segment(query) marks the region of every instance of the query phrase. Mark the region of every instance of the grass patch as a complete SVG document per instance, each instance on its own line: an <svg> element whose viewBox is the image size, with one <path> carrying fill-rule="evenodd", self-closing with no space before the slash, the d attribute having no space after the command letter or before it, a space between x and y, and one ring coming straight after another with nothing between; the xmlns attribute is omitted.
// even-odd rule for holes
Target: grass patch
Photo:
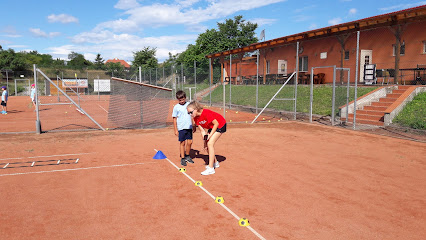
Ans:
<svg viewBox="0 0 426 240"><path fill-rule="evenodd" d="M396 117L393 121L403 126L410 127L410 128L426 130L426 93L424 92L419 94L410 102L404 108Z"/></svg>
<svg viewBox="0 0 426 240"><path fill-rule="evenodd" d="M313 114L316 114L326 116L331 116L332 112L332 86L324 85L316 85L313 90ZM256 106L256 86L248 85L234 85L231 87L232 99L232 104L254 107ZM297 112L309 113L310 105L310 86L299 85L297 91ZM262 109L279 89L282 85L261 85L259 88L258 107ZM346 86L338 86L335 91L336 96L335 109L335 113L337 116L339 107L346 104L346 100L347 90ZM294 101L287 101L272 101L268 108L287 111L294 111ZM286 85L281 91L276 98L294 98L294 86L290 85ZM219 86L212 92L212 103L223 103L223 87ZM357 93L358 97L376 89L378 87L359 87ZM229 85L225 85L226 104L229 105ZM350 87L350 93L349 102L353 100L355 91L354 87ZM209 101L209 97L207 94L203 100L205 101Z"/></svg>

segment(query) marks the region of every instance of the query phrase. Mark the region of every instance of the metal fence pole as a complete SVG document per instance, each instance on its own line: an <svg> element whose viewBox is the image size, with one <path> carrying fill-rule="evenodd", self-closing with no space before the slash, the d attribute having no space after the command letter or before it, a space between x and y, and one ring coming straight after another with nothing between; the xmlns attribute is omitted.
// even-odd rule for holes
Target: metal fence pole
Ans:
<svg viewBox="0 0 426 240"><path fill-rule="evenodd" d="M309 122L312 123L313 107L313 81L311 81L310 86L310 100L309 117ZM311 76L313 75L313 71L314 67L312 67L311 70Z"/></svg>
<svg viewBox="0 0 426 240"><path fill-rule="evenodd" d="M294 120L296 120L297 116L297 96L298 78L298 74L299 60L298 62L299 56L299 42L297 42L296 53L296 71L295 69L296 75L294 80L295 82L295 90L294 95L295 99L294 104Z"/></svg>
<svg viewBox="0 0 426 240"><path fill-rule="evenodd" d="M184 80L183 82L184 78L183 65L181 62L181 76L182 90L184 89Z"/></svg>
<svg viewBox="0 0 426 240"><path fill-rule="evenodd" d="M226 103L226 97L225 82L225 64L223 64L223 79L222 83L223 89L223 116L225 119L226 109L225 107Z"/></svg>
<svg viewBox="0 0 426 240"><path fill-rule="evenodd" d="M231 109L231 105L232 101L231 102L232 94L231 90L232 80L232 54L230 54L230 66L229 81L229 94L230 92L229 101L230 99L229 104L229 109Z"/></svg>
<svg viewBox="0 0 426 240"><path fill-rule="evenodd" d="M260 50L258 48L257 53L257 57L256 64L257 68L256 81L256 115L258 112L258 90L259 86L258 82L259 70L259 54Z"/></svg>
<svg viewBox="0 0 426 240"><path fill-rule="evenodd" d="M38 90L37 77L36 64L33 64L34 78L36 92L35 90L36 110L36 132L37 134L41 134L41 127L39 111L39 101Z"/></svg>
<svg viewBox="0 0 426 240"><path fill-rule="evenodd" d="M353 130L356 130L356 112L357 104L356 106L357 100L357 90L358 74L359 52L359 47L360 35L360 31L357 31L357 39L356 56L356 61L355 78L355 90L354 103L354 107L353 124Z"/></svg>
<svg viewBox="0 0 426 240"><path fill-rule="evenodd" d="M332 97L332 116L331 123L333 127L335 122L335 120L334 122L335 114L335 97L336 93L335 95L336 81L336 65L334 65L333 68L333 80ZM312 75L310 76L313 76L313 72Z"/></svg>
<svg viewBox="0 0 426 240"><path fill-rule="evenodd" d="M348 122L349 114L349 105L350 89L350 67L348 70L347 86L347 90L346 105L346 123Z"/></svg>
<svg viewBox="0 0 426 240"><path fill-rule="evenodd" d="M141 66L139 66L138 70L139 68L139 82L142 83L142 73Z"/></svg>
<svg viewBox="0 0 426 240"><path fill-rule="evenodd" d="M194 82L195 88L194 99L196 100L197 87L197 83L196 79L197 81L196 74L196 62L194 59Z"/></svg>
<svg viewBox="0 0 426 240"><path fill-rule="evenodd" d="M212 61L210 57L209 60L209 99L210 97L209 103L211 107L212 102L211 97L211 91L213 78L212 73Z"/></svg>

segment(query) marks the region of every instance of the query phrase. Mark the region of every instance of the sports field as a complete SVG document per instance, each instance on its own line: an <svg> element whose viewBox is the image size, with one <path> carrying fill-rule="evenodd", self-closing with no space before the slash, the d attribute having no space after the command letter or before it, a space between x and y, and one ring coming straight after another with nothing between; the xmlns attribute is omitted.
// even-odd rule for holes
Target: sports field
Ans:
<svg viewBox="0 0 426 240"><path fill-rule="evenodd" d="M208 157L202 150L202 140L196 131L192 153L195 163L187 165L185 173L179 172L178 142L171 127L162 129L48 133L44 134L2 134L0 165L0 239L7 239L384 239L423 239L426 234L426 144L314 124L287 121L283 122L248 124L228 124L228 130L215 145L220 166L214 175L200 176ZM152 159L157 150L161 150L168 159ZM239 218L248 218L250 226L239 226ZM224 204L215 203L216 196L224 197ZM194 181L201 181L203 186L196 186Z"/></svg>

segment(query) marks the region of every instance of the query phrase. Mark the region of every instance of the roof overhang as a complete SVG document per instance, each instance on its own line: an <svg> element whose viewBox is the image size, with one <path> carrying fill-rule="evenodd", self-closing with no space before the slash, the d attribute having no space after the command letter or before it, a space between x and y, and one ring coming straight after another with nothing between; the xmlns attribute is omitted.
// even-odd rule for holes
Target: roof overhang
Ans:
<svg viewBox="0 0 426 240"><path fill-rule="evenodd" d="M298 42L299 41L313 40L313 39L355 32L361 30L365 30L387 26L391 26L401 24L426 20L426 4L418 7L403 10L391 13L380 15L359 20L318 29L291 35L266 41L256 43L243 47L207 55L206 58L216 58L230 55L231 54L236 54L255 51L255 50L280 46Z"/></svg>

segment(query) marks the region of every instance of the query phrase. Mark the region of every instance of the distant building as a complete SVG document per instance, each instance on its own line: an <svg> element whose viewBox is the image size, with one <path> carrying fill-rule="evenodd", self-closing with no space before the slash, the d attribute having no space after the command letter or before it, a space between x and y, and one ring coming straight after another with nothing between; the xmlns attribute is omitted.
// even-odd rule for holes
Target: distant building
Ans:
<svg viewBox="0 0 426 240"><path fill-rule="evenodd" d="M220 75L231 79L236 84L255 84L258 78L260 84L273 84L280 83L297 70L299 83L309 84L313 72L313 83L333 83L333 79L340 83L347 83L347 74L350 74L350 82L364 83L366 79L364 75L373 73L379 83L426 84L426 5L340 24L319 29L312 30L257 43L239 48L206 55L211 59L219 59L225 72ZM377 71L369 70L365 66L369 67L374 66ZM357 36L359 32L359 47L357 47ZM333 66L338 67L338 71L334 73ZM232 55L232 61L228 58ZM359 73L356 80L356 73Z"/></svg>
<svg viewBox="0 0 426 240"><path fill-rule="evenodd" d="M130 66L126 61L118 59L119 58L113 58L115 59L110 59L105 62L106 65L108 62L119 63L125 67L125 68L129 69L130 67Z"/></svg>

